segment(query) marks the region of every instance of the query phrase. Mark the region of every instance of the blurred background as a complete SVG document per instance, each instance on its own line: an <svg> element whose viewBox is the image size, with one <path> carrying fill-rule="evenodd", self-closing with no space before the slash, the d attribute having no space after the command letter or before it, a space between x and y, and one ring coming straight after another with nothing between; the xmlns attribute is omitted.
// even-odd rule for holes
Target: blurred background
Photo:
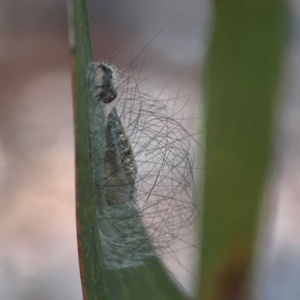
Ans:
<svg viewBox="0 0 300 300"><path fill-rule="evenodd" d="M69 58L67 8L65 1L9 0L0 3L0 300L54 300L82 299L77 254L75 219L74 159L71 86ZM138 71L152 89L173 95L190 95L189 105L185 109L186 118L198 118L186 125L193 134L201 120L201 90L200 79L205 60L213 16L213 8L209 0L155 0L149 1L89 0L94 55L96 60L113 57L113 62L121 69L127 68L133 61L139 63ZM257 294L261 300L300 300L300 237L299 233L300 219L300 104L298 97L300 82L300 0L289 1L289 29L286 36L286 47L274 141L274 148L270 176L266 190L266 209L270 211L271 218L262 218L263 229L259 254L264 262L261 266ZM193 249L185 249L165 258L165 262L187 293L192 294L196 273L192 256Z"/></svg>

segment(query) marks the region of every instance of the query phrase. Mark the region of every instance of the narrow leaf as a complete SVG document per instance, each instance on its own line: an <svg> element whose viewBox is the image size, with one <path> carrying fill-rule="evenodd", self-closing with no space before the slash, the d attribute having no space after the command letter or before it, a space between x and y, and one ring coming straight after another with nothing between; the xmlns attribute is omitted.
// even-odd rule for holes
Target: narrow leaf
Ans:
<svg viewBox="0 0 300 300"><path fill-rule="evenodd" d="M69 3L70 35L74 108L76 171L76 210L78 245L81 277L84 299L88 300L105 299L111 300L134 299L152 300L179 299L186 299L173 281L155 253L147 236L147 232L136 212L138 208L133 206L127 210L124 204L121 209L107 204L106 189L101 183L106 176L105 163L105 129L104 114L94 94L95 88L93 80L95 69L92 63L92 55L87 6L86 0L74 0ZM119 266L112 268L109 260L113 254L118 253L117 247L114 253L107 245L110 237L117 239L119 232L114 229L127 219L131 222L124 225L132 228L132 236L129 236L133 242L143 237L145 252L153 254L143 258L143 263L137 265ZM130 251L138 250L131 247L125 255L131 255ZM118 214L118 218L113 224L113 214ZM119 217L123 214L128 214L123 218ZM107 236L108 231L111 236Z"/></svg>
<svg viewBox="0 0 300 300"><path fill-rule="evenodd" d="M206 72L206 143L205 168L204 203L202 230L201 273L201 284L199 288L199 299L204 300L224 300L247 299L247 291L257 232L257 224L271 152L272 130L282 56L284 17L284 9L282 0L225 1L214 0L216 16Z"/></svg>

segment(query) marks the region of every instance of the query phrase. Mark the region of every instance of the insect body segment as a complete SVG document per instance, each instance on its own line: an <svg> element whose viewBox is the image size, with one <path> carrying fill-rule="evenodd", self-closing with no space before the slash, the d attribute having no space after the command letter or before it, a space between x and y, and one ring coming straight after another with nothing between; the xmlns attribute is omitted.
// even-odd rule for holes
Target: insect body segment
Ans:
<svg viewBox="0 0 300 300"><path fill-rule="evenodd" d="M115 100L117 96L117 92L115 87L116 79L115 71L111 65L105 62L100 62L97 67L97 69L102 71L102 77L101 82L99 86L100 87L100 91L98 95L100 101L101 101L106 104L110 103L114 100Z"/></svg>
<svg viewBox="0 0 300 300"><path fill-rule="evenodd" d="M182 108L177 111L173 106L177 104L177 98L158 99L147 87L141 84L139 75L127 74L118 70L106 62L91 63L87 77L91 88L90 125L94 187L94 193L98 223L98 228L104 264L109 269L117 269L141 266L149 262L148 258L156 255L156 249L161 253L171 253L175 247L185 239L186 230L193 222L196 205L193 199L196 199L193 184L193 156L191 151L191 136L181 124L181 117L175 118Z"/></svg>
<svg viewBox="0 0 300 300"><path fill-rule="evenodd" d="M106 139L105 162L105 176L106 200L109 205L118 205L123 204L134 199L135 191L135 181L137 172L137 168L134 159L132 147L122 125L121 121L118 115L115 106L110 111L106 119L105 135ZM96 72L96 88L97 92L95 96L99 102L106 104L113 102L117 96L117 72L113 66L106 62L102 61L102 62L95 64Z"/></svg>
<svg viewBox="0 0 300 300"><path fill-rule="evenodd" d="M137 168L135 162L132 148L120 120L115 107L114 106L109 114L107 120L106 134L107 148L105 155L105 167L107 180L105 186L107 190L106 196L108 204L117 205L125 203L125 202L134 200L135 190L135 181L137 173Z"/></svg>

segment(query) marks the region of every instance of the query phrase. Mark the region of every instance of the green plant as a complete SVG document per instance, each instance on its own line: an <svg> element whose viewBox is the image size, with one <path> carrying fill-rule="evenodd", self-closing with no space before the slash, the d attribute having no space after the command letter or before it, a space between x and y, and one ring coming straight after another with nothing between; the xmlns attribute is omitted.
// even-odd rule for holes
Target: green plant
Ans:
<svg viewBox="0 0 300 300"><path fill-rule="evenodd" d="M281 0L229 1L215 1L215 22L206 70L206 116L204 205L202 226L201 279L199 286L199 298L203 300L230 300L247 298L257 232L257 221L269 162L277 84L280 72L284 21L284 8ZM87 69L93 75L94 69L89 66L93 60L92 55L88 19L87 5L85 0L73 0L70 4L70 33L73 82L75 136L76 146L76 197L78 244L82 285L85 300L98 299L186 299L175 285L160 262L158 257L154 255L146 259L145 264L137 267L111 269L105 264L103 240L99 234L99 228L105 231L106 222L99 223L97 216L97 203L105 203L105 189L95 189L94 177L101 178L105 177L104 165L96 162L105 160L105 153L100 149L96 161L92 154L97 147L91 139L91 111L97 111L97 126L102 126L104 117L103 113L95 102L91 81L87 80ZM134 226L140 228L139 232L147 236L140 219L136 217ZM105 135L99 132L99 141L105 142ZM151 253L152 247L148 240L147 245Z"/></svg>

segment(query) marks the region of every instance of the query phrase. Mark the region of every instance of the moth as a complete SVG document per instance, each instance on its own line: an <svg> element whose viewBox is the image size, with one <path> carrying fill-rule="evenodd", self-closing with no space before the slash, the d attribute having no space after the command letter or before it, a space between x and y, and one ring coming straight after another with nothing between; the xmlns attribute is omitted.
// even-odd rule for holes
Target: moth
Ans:
<svg viewBox="0 0 300 300"><path fill-rule="evenodd" d="M174 98L158 96L145 85L139 74L129 70L121 71L106 62L91 63L87 76L89 80L91 93L90 102L90 130L93 166L93 173L98 222L98 227L105 264L108 269L126 268L144 265L148 258L157 254L152 250L157 249L160 253L172 251L173 244L184 239L185 232L184 228L188 228L193 220L196 209L193 184L193 158L191 150L191 135L182 125L181 107L177 111L174 107L177 103L178 96Z"/></svg>
<svg viewBox="0 0 300 300"><path fill-rule="evenodd" d="M105 132L106 143L105 158L105 172L106 178L105 182L106 194L106 200L109 205L118 205L123 204L129 201L133 201L136 193L135 183L137 174L137 167L135 161L133 150L128 137L123 127L115 107L112 107L110 112L108 113ZM100 62L97 67L97 71L101 70L102 76L98 85L99 89L98 96L99 101L105 104L108 104L112 102L117 98L116 77L117 77L116 72L110 64L106 62Z"/></svg>
<svg viewBox="0 0 300 300"><path fill-rule="evenodd" d="M101 101L106 104L110 103L115 100L118 94L117 95L116 84L116 73L114 69L109 63L105 62L100 62L97 67L96 73L99 73L99 71L102 71L102 77L100 82L97 87L101 89L100 90L98 94L98 98L100 102Z"/></svg>
<svg viewBox="0 0 300 300"><path fill-rule="evenodd" d="M134 200L135 190L135 182L137 173L137 169L132 148L128 138L121 123L121 121L118 115L115 107L113 107L111 112L109 113L107 121L106 134L107 149L105 153L105 159L106 185L106 196L108 204L117 205L126 203L126 202Z"/></svg>

